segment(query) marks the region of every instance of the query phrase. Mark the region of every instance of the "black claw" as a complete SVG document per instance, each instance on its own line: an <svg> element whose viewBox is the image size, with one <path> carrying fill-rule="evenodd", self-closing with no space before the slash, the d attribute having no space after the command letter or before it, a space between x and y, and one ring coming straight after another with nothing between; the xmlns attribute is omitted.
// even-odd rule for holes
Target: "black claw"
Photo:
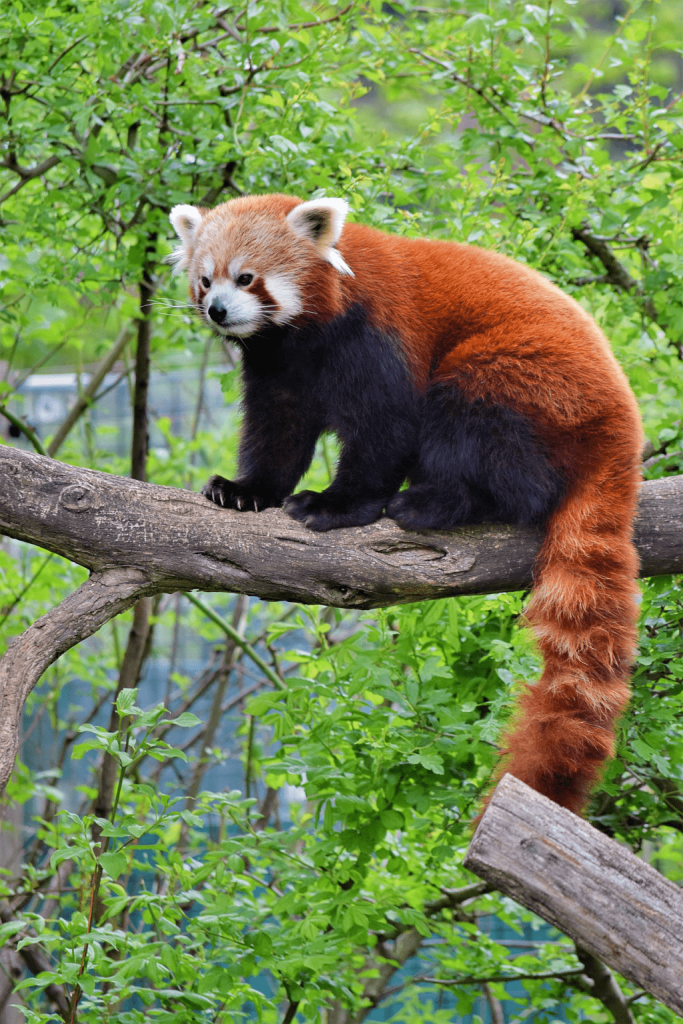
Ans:
<svg viewBox="0 0 683 1024"><path fill-rule="evenodd" d="M254 489L247 482L231 481L219 476L214 476L209 479L200 492L209 500L224 508L231 508L240 511L252 509L257 512L269 507L280 503L276 497L265 494L259 489L259 493L254 493Z"/></svg>

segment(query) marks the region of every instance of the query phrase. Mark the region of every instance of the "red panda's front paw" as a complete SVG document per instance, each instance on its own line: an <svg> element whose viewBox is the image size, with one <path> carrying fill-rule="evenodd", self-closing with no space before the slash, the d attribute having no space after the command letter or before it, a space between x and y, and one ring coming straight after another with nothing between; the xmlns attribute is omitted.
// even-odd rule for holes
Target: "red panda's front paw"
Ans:
<svg viewBox="0 0 683 1024"><path fill-rule="evenodd" d="M381 516L384 505L384 499L357 497L328 491L320 493L309 491L302 491L285 499L284 506L285 510L291 517L304 523L308 528L318 532L324 532L331 529L366 525L376 521Z"/></svg>
<svg viewBox="0 0 683 1024"><path fill-rule="evenodd" d="M214 503L223 507L244 511L260 511L279 503L275 500L261 491L256 491L248 483L239 481L233 482L219 475L214 475L207 482L202 489L201 493Z"/></svg>

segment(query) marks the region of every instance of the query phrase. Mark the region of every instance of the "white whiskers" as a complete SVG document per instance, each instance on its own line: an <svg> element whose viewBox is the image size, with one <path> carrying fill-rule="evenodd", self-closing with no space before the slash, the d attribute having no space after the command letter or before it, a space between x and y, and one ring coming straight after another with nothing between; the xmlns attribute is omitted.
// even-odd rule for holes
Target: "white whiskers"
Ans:
<svg viewBox="0 0 683 1024"><path fill-rule="evenodd" d="M190 302L181 303L170 300L162 299L160 300L151 300L149 304L154 305L162 306L165 308L169 308L178 309L185 308L198 309L198 304Z"/></svg>

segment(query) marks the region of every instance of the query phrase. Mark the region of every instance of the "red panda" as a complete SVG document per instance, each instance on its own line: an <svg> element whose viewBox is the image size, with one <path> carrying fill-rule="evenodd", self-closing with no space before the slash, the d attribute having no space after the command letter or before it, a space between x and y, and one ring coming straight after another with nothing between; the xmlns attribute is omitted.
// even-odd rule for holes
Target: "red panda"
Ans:
<svg viewBox="0 0 683 1024"><path fill-rule="evenodd" d="M561 805L580 814L606 760L613 754L614 724L629 698L628 677L635 646L637 556L632 541L642 439L637 404L602 332L583 308L535 271L494 252L451 242L392 236L346 220L347 204L341 199L302 200L273 194L235 199L212 210L177 205L169 216L181 242L174 258L188 272L191 299L207 324L242 348L244 403L237 481L213 475L202 492L220 506L258 511L278 504L313 531L365 525L385 514L407 530L429 531L478 522L544 523L545 537L534 568L534 588L527 614L544 658L541 681L526 687L504 740L498 775L506 770ZM292 492L311 462L317 439L327 429L339 435L341 452L335 479L323 493Z"/></svg>

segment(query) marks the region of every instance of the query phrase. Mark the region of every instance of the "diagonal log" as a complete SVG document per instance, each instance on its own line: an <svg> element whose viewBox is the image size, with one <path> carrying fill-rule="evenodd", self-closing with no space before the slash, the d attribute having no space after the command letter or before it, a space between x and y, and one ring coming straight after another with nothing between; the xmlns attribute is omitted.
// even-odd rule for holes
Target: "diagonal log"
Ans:
<svg viewBox="0 0 683 1024"><path fill-rule="evenodd" d="M610 1007L617 1020L628 1021L627 1007L615 980L599 961L603 961L679 1014L683 1013L683 891L654 868L574 814L507 774L499 783L478 826L465 859L464 866L574 939L579 957L594 985L594 994Z"/></svg>
<svg viewBox="0 0 683 1024"><path fill-rule="evenodd" d="M538 529L491 525L424 534L407 533L386 518L368 527L314 533L275 508L258 514L223 510L194 493L71 466L10 446L0 447L0 532L57 553L89 569L93 576L74 594L15 639L0 662L0 792L14 765L20 717L27 696L46 668L63 653L145 595L191 589L244 593L264 598L347 607L369 608L470 593L491 593L528 587L542 534ZM683 476L647 483L642 488L636 536L644 576L683 571Z"/></svg>

